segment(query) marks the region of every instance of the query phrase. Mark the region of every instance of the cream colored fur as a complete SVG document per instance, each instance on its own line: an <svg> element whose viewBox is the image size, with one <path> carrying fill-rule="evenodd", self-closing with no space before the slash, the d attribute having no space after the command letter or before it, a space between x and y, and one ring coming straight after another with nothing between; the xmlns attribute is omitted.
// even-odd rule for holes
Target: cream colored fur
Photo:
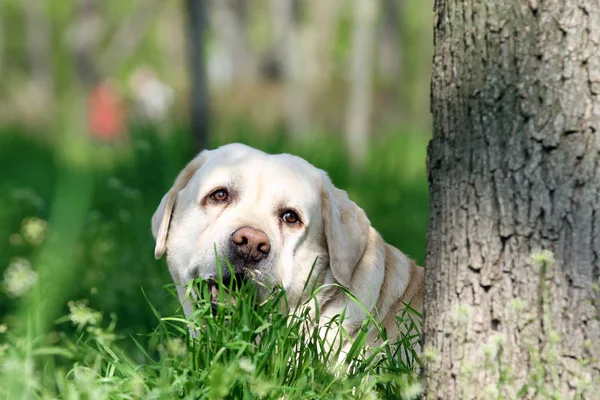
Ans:
<svg viewBox="0 0 600 400"><path fill-rule="evenodd" d="M219 252L228 252L231 234L240 227L248 226L264 231L270 239L271 249L267 259L255 268L256 279L265 283L283 285L290 305L304 298L303 289L314 262L313 278L324 287L317 295L322 322L345 311L344 328L353 336L368 314L345 294L340 285L347 288L370 312L378 316L392 338L399 334L395 317L409 301L419 313L422 307L423 285L423 271L397 249L387 244L373 228L363 210L350 200L345 192L334 187L326 173L298 157L286 154L270 155L242 144L230 144L210 151L203 151L182 170L171 189L163 198L152 219L152 230L156 240L155 257L160 258L166 251L169 268L187 316L192 311L185 297L185 286L192 278L216 278L215 245ZM226 205L209 204L205 200L217 188L226 188L232 196L232 202ZM280 213L289 207L299 212L302 226L291 227L281 221ZM369 341L374 341L376 335L372 331Z"/></svg>

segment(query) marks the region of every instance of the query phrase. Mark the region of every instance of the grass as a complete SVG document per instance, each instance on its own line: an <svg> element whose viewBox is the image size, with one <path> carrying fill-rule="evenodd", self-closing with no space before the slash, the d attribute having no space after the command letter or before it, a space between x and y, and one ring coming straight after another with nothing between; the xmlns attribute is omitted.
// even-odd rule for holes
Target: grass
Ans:
<svg viewBox="0 0 600 400"><path fill-rule="evenodd" d="M410 350L410 345L389 343L374 351L376 358L358 350L350 360L347 374L334 368L335 354L324 355L318 334L312 338L300 329L308 317L301 313L294 318L274 307L275 301L259 308L243 307L211 317L205 303L199 302L197 314L205 334L191 341L174 297L163 287L171 281L165 263L153 259L154 243L149 229L151 215L176 174L192 155L185 131L164 138L141 130L132 133L130 145L119 149L93 148L89 170L71 166L57 155L60 147L12 129L0 133L0 268L5 280L0 295L0 356L3 362L0 394L15 389L11 398L43 397L80 398L261 398L355 398L362 393L366 397L411 398L419 389L411 365L407 365L397 349ZM393 139L374 145L366 169L360 173L353 172L336 140L322 136L317 142L295 145L277 135L265 139L241 124L212 145L237 140L272 152L289 151L328 171L336 185L345 189L366 212L375 228L392 244L423 263L427 214L427 187L424 162L425 140L413 135L395 135Z"/></svg>
<svg viewBox="0 0 600 400"><path fill-rule="evenodd" d="M220 297L215 316L206 283L199 281L193 286L205 295L195 302L195 316L189 320L180 315L161 318L156 309L152 308L161 324L150 336L151 351L133 338L145 358L143 364L133 360L117 345L114 324L103 326L101 313L91 309L83 302L71 303L69 316L58 321L72 322L77 328L73 337L65 335L53 346L25 348L19 338L10 338L12 346L3 356L4 379L0 392L9 398L47 397L78 398L163 398L210 399L233 398L245 399L266 398L312 399L317 398L413 398L421 391L412 358L401 357L404 351L412 352L413 344L420 336L413 321L421 316L407 313L398 318L398 323L409 326L409 332L396 343L387 342L368 351L363 346L367 324L346 356L341 356L339 347L330 348L322 339L326 331L338 328L342 320L334 320L313 331L304 329L307 324L312 325L308 307L293 307L297 312L289 313L280 307L285 294L275 287L268 300L260 304L247 299L256 299L255 286L247 285L232 293L236 306L228 298ZM50 356L61 358L67 367L45 366L54 373L47 376L32 368L34 363ZM191 339L188 328L199 332L198 337ZM302 306L310 306L310 298Z"/></svg>
<svg viewBox="0 0 600 400"><path fill-rule="evenodd" d="M0 392L8 398L48 397L79 398L169 398L211 399L232 398L246 399L265 398L313 399L318 398L412 398L422 390L416 375L413 345L421 338L415 321L421 318L410 306L397 322L406 328L406 333L396 343L385 340L382 345L366 349L364 343L370 323L366 323L346 355L340 352L340 346L329 346L323 339L331 329L339 329L344 316L325 323L316 330L305 329L314 323L310 311L317 306L312 295L298 305L286 305L283 289L274 287L267 299L258 299L256 286L247 283L234 291L219 283L219 296L214 310L206 281L190 283L189 289L201 294L194 302L195 311L190 320L181 315L164 317L150 304L151 309L159 321L159 326L149 337L150 346L144 346L135 338L131 339L144 356L144 363L133 360L117 344L114 320L107 325L102 323L103 315L83 302L69 302L70 314L57 323L71 322L76 328L73 336L61 335L56 344L41 347L8 334L10 346L3 355L3 380ZM45 370L35 370L32 365L46 359ZM48 361L50 357L60 358L62 367ZM341 331L332 341L344 339ZM198 332L197 337L190 337L189 330ZM385 330L378 328L384 340ZM232 296L223 294L229 289Z"/></svg>

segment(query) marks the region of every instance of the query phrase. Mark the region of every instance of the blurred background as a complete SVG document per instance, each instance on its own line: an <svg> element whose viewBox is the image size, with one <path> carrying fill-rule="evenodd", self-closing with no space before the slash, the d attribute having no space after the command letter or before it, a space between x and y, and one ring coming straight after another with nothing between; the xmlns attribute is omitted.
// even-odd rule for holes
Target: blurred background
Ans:
<svg viewBox="0 0 600 400"><path fill-rule="evenodd" d="M292 152L328 171L337 186L347 190L386 240L423 264L428 205L425 153L430 134L429 83L433 49L431 0L0 0L0 274L0 327L35 335L65 328L55 322L69 311L68 301L86 299L92 307L116 318L119 335L144 334L158 325L149 303L162 315L172 315L178 304L163 287L171 281L164 259L156 262L150 224L152 213L182 167L198 150L238 140L270 152Z"/></svg>

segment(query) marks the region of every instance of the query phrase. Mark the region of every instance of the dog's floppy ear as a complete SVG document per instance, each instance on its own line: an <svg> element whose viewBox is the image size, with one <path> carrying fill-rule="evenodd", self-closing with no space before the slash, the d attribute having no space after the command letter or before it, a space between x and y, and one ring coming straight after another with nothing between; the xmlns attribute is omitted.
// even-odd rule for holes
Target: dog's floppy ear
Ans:
<svg viewBox="0 0 600 400"><path fill-rule="evenodd" d="M171 189L166 193L152 218L152 232L156 240L155 256L158 260L163 255L166 249L166 242L174 206L180 191L184 189L196 171L205 163L207 156L207 151L203 151L186 166L178 175Z"/></svg>
<svg viewBox="0 0 600 400"><path fill-rule="evenodd" d="M324 174L324 181L322 189L324 230L327 242L330 266L334 277L342 286L349 287L354 269L361 259L367 247L370 228L370 222L363 210L350 200L345 191L335 188L328 176Z"/></svg>

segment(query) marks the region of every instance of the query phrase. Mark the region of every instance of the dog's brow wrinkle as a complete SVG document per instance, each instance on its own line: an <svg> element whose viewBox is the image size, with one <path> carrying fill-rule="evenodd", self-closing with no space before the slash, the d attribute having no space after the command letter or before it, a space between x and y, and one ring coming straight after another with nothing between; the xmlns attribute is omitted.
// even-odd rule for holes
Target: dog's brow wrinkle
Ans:
<svg viewBox="0 0 600 400"><path fill-rule="evenodd" d="M278 199L277 200L274 205L274 210L277 211L287 208L291 208L293 207L289 205L293 202L287 197L281 197Z"/></svg>

